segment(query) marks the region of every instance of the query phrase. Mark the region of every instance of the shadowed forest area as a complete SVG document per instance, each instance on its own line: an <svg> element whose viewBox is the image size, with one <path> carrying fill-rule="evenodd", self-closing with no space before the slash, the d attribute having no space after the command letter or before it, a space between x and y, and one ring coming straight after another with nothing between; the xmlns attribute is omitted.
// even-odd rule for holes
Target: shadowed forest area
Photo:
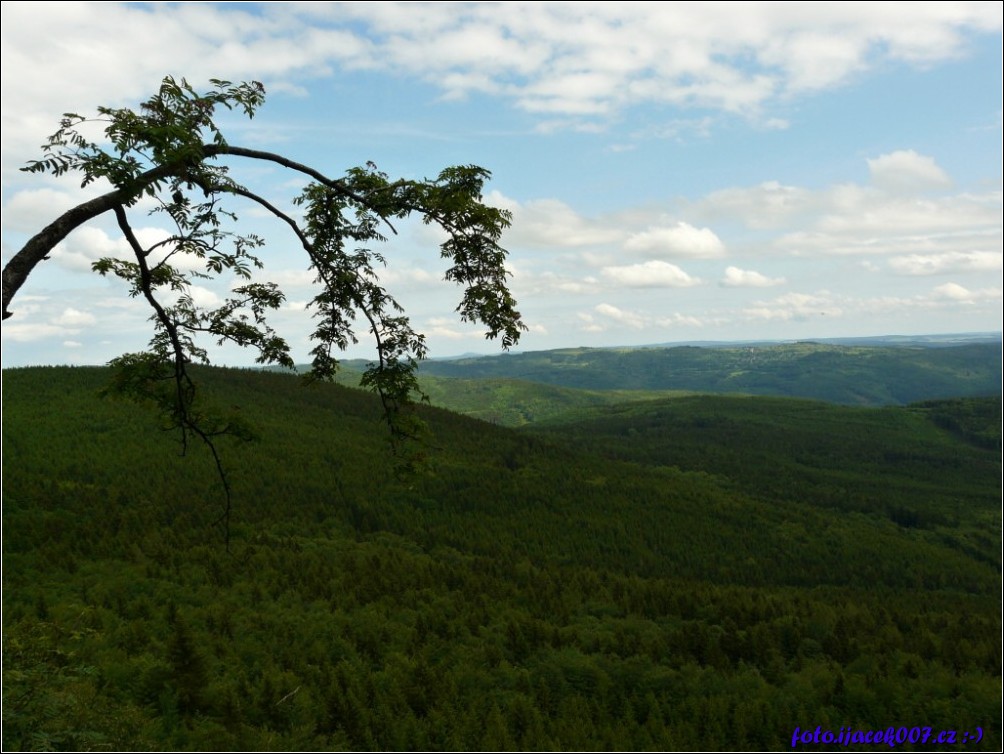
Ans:
<svg viewBox="0 0 1004 754"><path fill-rule="evenodd" d="M949 398L876 408L788 398L697 394L632 394L630 402L564 392L560 410L539 392L540 418L513 429L432 407L421 407L431 438L416 472L395 475L377 398L359 390L268 372L201 368L195 371L206 396L240 412L259 440L220 446L235 496L229 552L220 529L222 493L211 457L197 446L182 459L177 443L144 408L97 397L111 375L104 368L23 368L3 373L3 749L33 749L789 749L794 728L922 726L984 734L967 749L1001 749L1000 397Z"/></svg>

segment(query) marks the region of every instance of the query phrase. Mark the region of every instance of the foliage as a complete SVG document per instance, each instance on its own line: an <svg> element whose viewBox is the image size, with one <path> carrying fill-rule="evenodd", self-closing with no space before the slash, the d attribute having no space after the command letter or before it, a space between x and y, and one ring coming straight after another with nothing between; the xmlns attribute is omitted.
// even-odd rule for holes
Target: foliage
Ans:
<svg viewBox="0 0 1004 754"><path fill-rule="evenodd" d="M440 253L447 262L445 278L464 289L457 310L462 320L484 323L489 338L500 338L504 349L516 344L524 327L508 288L501 234L510 223L510 212L482 204L482 188L490 172L474 165L446 168L432 180L392 180L371 162L336 179L279 155L237 146L227 140L213 119L218 109L239 110L251 119L266 97L262 84L213 80L210 92L198 93L187 81L165 78L158 92L137 109L98 107L96 120L69 112L43 147L43 156L23 169L30 173L80 174L82 187L96 182L110 185L113 191L67 212L26 244L4 269L4 311L30 271L73 227L105 211L113 212L133 259L103 258L94 264L95 271L123 279L131 296L144 298L151 308L154 332L146 353L125 355L112 363L120 373L114 387L128 396L152 401L186 448L190 438L202 441L217 455L215 438L222 434L247 434L232 418L208 418L195 401L198 394L188 364L210 362L205 339L255 349L257 363L294 367L288 342L271 327L268 318L286 299L275 282L252 282L252 271L263 267L264 238L228 229L238 218L224 203L237 196L255 203L286 225L302 247L318 290L310 303L315 319L310 378L331 379L338 365L335 354L357 340L354 321L359 315L374 340L377 357L362 381L379 395L396 444L415 437L421 429L407 409L419 389L413 372L426 354L426 342L379 279L384 258L371 248L396 221L415 214L448 232ZM231 178L227 158L273 162L312 179L293 202L304 215L296 219L251 188ZM128 213L143 201L173 230L166 239L144 246L135 233ZM193 283L228 275L240 281L220 307L203 307L192 295ZM94 121L103 125L104 141L94 141L85 134ZM220 477L228 496L224 517L229 517L229 481L220 465Z"/></svg>
<svg viewBox="0 0 1004 754"><path fill-rule="evenodd" d="M939 425L954 407L864 410L799 401L687 397L604 410L592 420L543 433L516 432L420 406L442 447L422 472L402 481L382 473L381 405L368 393L323 383L297 391L287 374L192 368L207 395L225 395L263 438L237 454L222 446L240 495L256 502L237 509L231 553L217 546L200 495L216 472L207 452L178 460L149 418L95 397L109 370L84 368L7 370L4 374L4 749L267 750L393 749L775 750L789 747L794 726L885 727L908 720L948 729L984 728L980 751L1000 748L1000 454ZM960 426L984 426L995 404L961 403ZM918 513L916 524L889 516L897 504ZM790 490L754 468L761 466L791 480Z"/></svg>
<svg viewBox="0 0 1004 754"><path fill-rule="evenodd" d="M430 404L474 418L504 426L519 427L538 422L559 419L584 409L685 394L690 392L650 390L589 390L518 379L486 377L481 378L439 377L428 374L420 367L418 375L420 389ZM336 380L341 384L356 387L360 386L360 373L356 368L358 361L345 362Z"/></svg>
<svg viewBox="0 0 1004 754"><path fill-rule="evenodd" d="M999 505L988 502L986 482L999 473L1000 457L991 452L1000 446L986 443L985 436L950 431L962 423L981 427L985 433L1000 432L1000 397L931 402L903 408L863 409L790 399L696 395L580 410L527 428L547 436L560 436L575 445L606 456L653 466L670 466L708 473L727 480L739 490L755 490L760 498L884 516L898 525L935 532L981 559L993 563L995 554L983 532L998 525Z"/></svg>

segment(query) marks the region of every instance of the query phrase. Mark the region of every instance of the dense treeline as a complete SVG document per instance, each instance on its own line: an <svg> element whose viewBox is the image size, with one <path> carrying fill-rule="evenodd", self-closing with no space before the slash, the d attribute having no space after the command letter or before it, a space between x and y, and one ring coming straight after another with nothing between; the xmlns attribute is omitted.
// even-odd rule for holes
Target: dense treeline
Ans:
<svg viewBox="0 0 1004 754"><path fill-rule="evenodd" d="M1001 404L1000 396L927 402L904 408L862 409L788 399L695 395L582 410L527 428L605 456L656 466L670 466L729 479L737 489L760 498L886 516L899 525L937 531L941 540L971 537L981 542L980 557L993 562L999 554L987 530L993 531L999 518L999 499L987 496L987 483L999 476Z"/></svg>
<svg viewBox="0 0 1004 754"><path fill-rule="evenodd" d="M808 342L703 348L692 346L600 349L578 348L423 362L422 375L459 378L513 378L551 385L592 390L670 390L800 397L859 406L901 405L932 399L1001 394L1001 341L948 345L843 345Z"/></svg>
<svg viewBox="0 0 1004 754"><path fill-rule="evenodd" d="M994 430L978 404L871 411L747 399L740 409L681 398L541 434L516 433L435 409L425 410L435 445L421 469L406 478L392 475L379 408L366 393L330 385L302 388L294 377L245 371L199 370L206 393L241 411L262 436L258 443L222 447L235 488L233 546L228 554L217 525L222 499L212 463L197 447L180 459L176 442L141 409L95 397L109 374L102 369L12 369L3 373L4 749L788 749L794 728L920 726L985 732L979 750L1000 748L1000 453L979 440ZM864 464L849 441L865 439L882 452ZM787 482L748 469L773 465ZM721 431L727 418L752 429ZM822 494L839 479L846 492Z"/></svg>

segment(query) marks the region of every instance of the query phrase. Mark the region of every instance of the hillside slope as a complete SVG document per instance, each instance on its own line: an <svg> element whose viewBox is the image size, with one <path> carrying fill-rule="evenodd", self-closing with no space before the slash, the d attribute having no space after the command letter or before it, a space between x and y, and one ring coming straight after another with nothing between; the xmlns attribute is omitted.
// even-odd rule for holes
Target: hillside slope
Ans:
<svg viewBox="0 0 1004 754"><path fill-rule="evenodd" d="M1000 668L999 562L990 554L1000 551L999 456L942 427L920 414L875 440L902 447L906 431L922 446L940 438L922 464L938 459L956 469L942 484L931 474L916 485L914 509L928 518L898 523L882 505L843 507L740 485L724 461L709 472L654 458L623 458L616 443L581 448L571 428L546 436L518 433L435 409L424 410L433 438L426 463L414 476L394 477L376 402L368 394L328 384L304 389L294 377L250 371L198 370L206 393L239 410L262 436L258 443L223 448L235 492L233 548L225 551L218 527L220 495L210 460L195 447L182 459L175 441L135 406L96 399L105 369L14 369L3 372L4 749L775 749L788 746L795 725L888 727L908 719L946 728L983 727L982 749L999 748ZM895 453L851 474L855 483L895 489L906 483ZM834 413L821 432L856 437L862 427ZM801 404L776 426L783 434L796 424ZM805 420L800 442L823 444ZM958 500L950 497L958 477L969 480ZM771 447L767 420L756 437Z"/></svg>

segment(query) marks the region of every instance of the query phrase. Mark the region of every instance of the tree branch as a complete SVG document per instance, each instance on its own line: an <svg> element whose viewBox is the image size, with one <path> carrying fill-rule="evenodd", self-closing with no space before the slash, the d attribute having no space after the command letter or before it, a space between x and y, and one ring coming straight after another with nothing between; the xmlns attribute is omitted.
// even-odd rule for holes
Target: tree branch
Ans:
<svg viewBox="0 0 1004 754"><path fill-rule="evenodd" d="M118 206L124 206L133 200L142 188L171 176L179 170L179 166L163 165L146 172L140 177L138 186L118 189L95 198L70 209L29 240L5 265L2 275L2 296L3 320L13 316L8 308L11 300L38 263L45 259L55 246L77 227Z"/></svg>
<svg viewBox="0 0 1004 754"><path fill-rule="evenodd" d="M140 175L127 186L109 192L70 209L29 240L5 265L2 275L2 302L3 320L13 315L9 310L10 303L36 266L71 232L81 225L118 206L127 206L150 185L167 178L184 176L191 168L191 159L160 165ZM223 144L205 144L202 148L202 160L228 155L273 162L302 173L366 207L372 207L372 201L345 186L342 181L330 178L312 168L274 153Z"/></svg>
<svg viewBox="0 0 1004 754"><path fill-rule="evenodd" d="M198 437L210 452L223 488L225 500L223 510L217 522L224 526L225 548L230 552L230 520L232 509L232 493L228 478L213 437L214 433L202 428L189 410L195 396L195 386L186 369L184 348L179 335L177 325L153 294L152 277L146 261L146 251L139 242L128 222L124 207L120 204L113 207L119 227L133 251L140 269L141 287L144 296L155 312L158 319L168 334L172 346L175 389L176 393L173 419L181 433L183 455L187 448L189 432Z"/></svg>

